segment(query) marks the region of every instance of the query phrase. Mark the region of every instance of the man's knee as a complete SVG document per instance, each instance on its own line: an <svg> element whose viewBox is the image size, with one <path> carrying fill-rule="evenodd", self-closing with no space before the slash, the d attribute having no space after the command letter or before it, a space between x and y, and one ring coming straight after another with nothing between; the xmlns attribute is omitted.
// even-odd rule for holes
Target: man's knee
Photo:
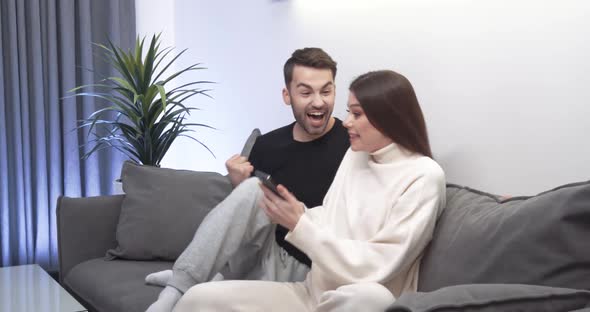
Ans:
<svg viewBox="0 0 590 312"><path fill-rule="evenodd" d="M396 300L393 294L385 287L377 283L358 283L356 284L344 285L333 291L328 291L321 296L319 305L317 311L330 311L334 312L355 311L383 311Z"/></svg>
<svg viewBox="0 0 590 312"><path fill-rule="evenodd" d="M251 177L245 180L236 187L236 191L238 189L245 191L249 193L261 191L259 184L260 184L260 180L256 177Z"/></svg>
<svg viewBox="0 0 590 312"><path fill-rule="evenodd" d="M227 198L216 207L211 213L215 214L242 213L249 213L250 209L247 208L257 208L257 203L262 192L259 185L258 178L253 177L245 180L236 187Z"/></svg>

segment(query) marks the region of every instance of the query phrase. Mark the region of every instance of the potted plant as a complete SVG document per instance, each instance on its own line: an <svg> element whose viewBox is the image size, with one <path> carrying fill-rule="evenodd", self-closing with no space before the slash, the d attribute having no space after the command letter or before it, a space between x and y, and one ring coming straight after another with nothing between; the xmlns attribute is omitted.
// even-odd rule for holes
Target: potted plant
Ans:
<svg viewBox="0 0 590 312"><path fill-rule="evenodd" d="M173 49L169 47L160 50L159 34L153 36L144 54L144 39L137 38L134 51L124 51L109 41L108 46L97 44L104 52L108 63L114 67L120 76L105 78L97 84L83 85L70 90L76 93L72 96L89 96L106 100L110 105L96 111L78 125L77 129L88 128L90 149L83 155L84 160L95 152L105 148L113 148L125 154L132 160L143 165L158 166L173 142L179 137L187 137L197 142L213 154L207 146L189 134L195 130L190 127L212 127L199 123L188 123L186 118L194 108L185 106L183 102L196 95L208 95L206 90L198 87L211 81L199 81L189 82L169 90L166 85L181 75L191 71L205 69L198 64L194 64L174 73L166 75L166 71L186 50L182 51L169 60L165 59Z"/></svg>

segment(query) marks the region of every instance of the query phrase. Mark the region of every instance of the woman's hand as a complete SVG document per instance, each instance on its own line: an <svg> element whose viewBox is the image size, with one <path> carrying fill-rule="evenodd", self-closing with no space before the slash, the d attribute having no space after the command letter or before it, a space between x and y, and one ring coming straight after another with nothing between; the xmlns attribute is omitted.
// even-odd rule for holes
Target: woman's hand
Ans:
<svg viewBox="0 0 590 312"><path fill-rule="evenodd" d="M292 231L305 211L303 202L301 202L282 185L278 185L277 190L281 196L278 196L268 188L261 184L260 186L264 194L260 206L273 223L279 224Z"/></svg>

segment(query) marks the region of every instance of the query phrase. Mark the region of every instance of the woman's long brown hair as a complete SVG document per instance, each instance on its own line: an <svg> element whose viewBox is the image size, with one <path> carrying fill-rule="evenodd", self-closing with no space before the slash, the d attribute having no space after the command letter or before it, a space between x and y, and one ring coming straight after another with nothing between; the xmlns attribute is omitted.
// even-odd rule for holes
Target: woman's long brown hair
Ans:
<svg viewBox="0 0 590 312"><path fill-rule="evenodd" d="M406 149L433 158L430 146L424 117L413 88L408 79L402 75L390 70L381 70L369 72L358 77L352 82L349 89L354 94L372 125L395 142Z"/></svg>

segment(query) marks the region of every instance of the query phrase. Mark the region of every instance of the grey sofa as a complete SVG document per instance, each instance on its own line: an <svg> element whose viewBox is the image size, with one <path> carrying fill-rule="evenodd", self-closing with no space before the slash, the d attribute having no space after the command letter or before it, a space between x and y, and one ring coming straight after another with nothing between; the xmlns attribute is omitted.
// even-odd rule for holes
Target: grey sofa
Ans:
<svg viewBox="0 0 590 312"><path fill-rule="evenodd" d="M402 295L387 311L391 312L454 311L590 311L590 250L590 181L562 186L532 197L516 197L501 201L497 196L457 185L447 185L447 205L437 224L432 242L424 253L420 270L419 293ZM60 271L60 282L91 311L126 312L143 311L156 299L161 288L144 284L144 278L148 273L172 268L173 259L165 259L170 255L175 256L174 252L167 251L157 255L135 254L131 258L143 258L130 261L121 252L121 222L131 198L138 191L128 187L126 195L85 198L60 198L57 207ZM141 196L152 196L151 202L171 191L164 186L158 190L151 189ZM174 171L169 171L169 179L179 179ZM136 174L138 180L146 180L142 174ZM156 238L149 238L153 245L157 245Z"/></svg>
<svg viewBox="0 0 590 312"><path fill-rule="evenodd" d="M72 198L60 197L57 208L59 252L59 282L90 311L112 312L121 311L144 311L154 301L161 290L159 287L145 285L144 280L147 274L158 271L172 268L173 261L139 261L119 259L108 261L105 257L106 251L117 247L116 230L124 195L85 198Z"/></svg>

